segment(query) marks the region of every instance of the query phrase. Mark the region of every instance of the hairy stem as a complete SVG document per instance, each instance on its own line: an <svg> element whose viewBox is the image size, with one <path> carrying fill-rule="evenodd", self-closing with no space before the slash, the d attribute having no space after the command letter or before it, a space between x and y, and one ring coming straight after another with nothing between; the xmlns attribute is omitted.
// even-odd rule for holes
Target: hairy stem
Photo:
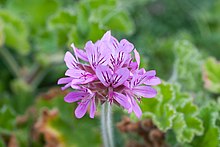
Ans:
<svg viewBox="0 0 220 147"><path fill-rule="evenodd" d="M110 103L105 103L102 105L101 116L101 123L102 135L103 139L104 147L114 147L113 135L112 126L112 120L111 107Z"/></svg>
<svg viewBox="0 0 220 147"><path fill-rule="evenodd" d="M107 103L107 131L108 129L107 133L108 131L109 143L110 147L113 147L114 146L113 135L112 119L112 108L110 103Z"/></svg>

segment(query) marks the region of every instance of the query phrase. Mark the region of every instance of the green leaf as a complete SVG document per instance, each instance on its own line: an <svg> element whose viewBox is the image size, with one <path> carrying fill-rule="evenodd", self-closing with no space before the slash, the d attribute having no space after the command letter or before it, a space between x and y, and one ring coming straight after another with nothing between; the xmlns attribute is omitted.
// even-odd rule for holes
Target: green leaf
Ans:
<svg viewBox="0 0 220 147"><path fill-rule="evenodd" d="M199 118L197 114L198 110L197 106L193 103L192 98L187 94L180 91L180 87L177 85L173 85L163 82L163 83L158 86L157 85L158 94L156 98L150 99L142 99L142 102L140 106L143 112L143 116L142 119L149 118L151 118L156 126L161 130L164 131L173 130L174 133L176 137L176 139L179 143L183 144L191 142L196 135L201 135L203 132L204 128L203 128L201 119ZM169 132L168 134L167 133L169 139Z"/></svg>
<svg viewBox="0 0 220 147"><path fill-rule="evenodd" d="M55 35L56 33L52 31L44 30L46 31L42 31L36 38L35 36L35 45L36 43L35 47L39 52L47 54L52 54L58 51L58 46L57 41L58 43L57 39L58 40L56 35Z"/></svg>
<svg viewBox="0 0 220 147"><path fill-rule="evenodd" d="M49 27L53 29L63 28L64 27L69 27L67 28L72 27L70 26L76 24L76 14L72 11L67 9L63 9L57 12L53 15L51 17L48 22Z"/></svg>
<svg viewBox="0 0 220 147"><path fill-rule="evenodd" d="M220 92L220 79L219 74L220 76L220 62L213 58L209 58L205 61L204 66L203 75L203 79L205 83L203 84L205 84L205 88L211 92L219 94Z"/></svg>
<svg viewBox="0 0 220 147"><path fill-rule="evenodd" d="M134 24L127 11L126 10L122 10L116 9L116 11L113 11L111 10L116 8L113 6L103 6L101 7L92 13L91 20L99 23L100 27L106 30L113 30L118 32L122 32L128 35L131 35L134 31Z"/></svg>
<svg viewBox="0 0 220 147"><path fill-rule="evenodd" d="M19 53L24 55L30 52L30 46L28 40L28 31L26 28L26 26L22 20L17 17L17 16L10 12L5 10L0 10L0 20L3 24L3 28L0 29L3 29L4 44L9 47L10 47L15 50Z"/></svg>
<svg viewBox="0 0 220 147"><path fill-rule="evenodd" d="M89 23L90 25L89 19L91 10L90 9L88 4L86 3L79 3L77 11L77 29L80 35L85 37L89 31Z"/></svg>
<svg viewBox="0 0 220 147"><path fill-rule="evenodd" d="M213 102L209 102L206 106L202 107L201 111L200 109L199 117L203 120L205 131L204 129L204 134L200 136L195 137L191 144L194 146L207 147L217 147L220 143L220 124L217 123L218 120L219 122L220 114L219 105L220 103Z"/></svg>
<svg viewBox="0 0 220 147"><path fill-rule="evenodd" d="M14 95L13 99L11 99L11 101L13 105L13 107L17 114L24 114L27 108L32 104L34 100L33 91L34 90L33 85L31 85L26 82L22 79L15 79L10 82L11 89Z"/></svg>
<svg viewBox="0 0 220 147"><path fill-rule="evenodd" d="M31 139L30 138L30 131L32 126L31 125L33 124L32 119L34 119L29 117L26 123L21 126L18 126L15 131L13 135L15 135L17 142L18 146L27 146L27 144L30 144L30 140L31 140L31 145L29 146L33 146L32 141L33 143L34 138L33 140Z"/></svg>
<svg viewBox="0 0 220 147"><path fill-rule="evenodd" d="M101 25L102 25L107 29L109 30L110 29L120 32L122 32L128 35L130 35L134 33L134 28L135 30L134 24L131 18L126 11L120 11L116 12L113 12L116 14L112 15L114 14L108 14L104 19Z"/></svg>
<svg viewBox="0 0 220 147"><path fill-rule="evenodd" d="M58 43L59 47L63 47L67 45L69 46L69 44L67 44L68 37L69 33L74 26L75 29L76 25L76 14L73 12L69 10L65 9L59 11L52 16L51 17L48 22L48 25L49 29L55 32L57 37L56 36Z"/></svg>
<svg viewBox="0 0 220 147"><path fill-rule="evenodd" d="M173 81L177 81L182 84L182 88L189 91L198 91L198 89L202 88L202 76L201 74L202 68L201 68L203 60L201 55L195 46L190 42L186 40L178 40L177 42L176 40L174 47L175 59L173 75L172 74Z"/></svg>
<svg viewBox="0 0 220 147"><path fill-rule="evenodd" d="M17 0L12 0L7 3L7 8L12 11L25 18L25 20L29 25L33 34L33 35L41 30L41 26L43 30L44 27L43 26L45 26L48 19L59 7L59 4L57 0L31 0L33 1L25 0L21 0L23 1Z"/></svg>
<svg viewBox="0 0 220 147"><path fill-rule="evenodd" d="M0 131L1 135L2 133L6 134L10 134L12 130L13 131L15 128L15 114L11 108L6 105L4 105L0 110Z"/></svg>
<svg viewBox="0 0 220 147"><path fill-rule="evenodd" d="M116 0L104 0L106 1L98 0L85 0L82 2L87 3L89 3L90 7L90 8L94 10L99 8L105 5L110 6L116 6L117 2Z"/></svg>
<svg viewBox="0 0 220 147"><path fill-rule="evenodd" d="M70 46L72 42L73 43L74 43L76 47L81 48L83 48L85 43L85 38L84 40L82 36L80 36L80 34L78 32L76 27L72 27L68 35L68 46Z"/></svg>
<svg viewBox="0 0 220 147"><path fill-rule="evenodd" d="M92 23L90 27L90 30L88 36L88 40L90 37L90 41L91 39L93 42L97 42L95 41L98 40L102 37L105 32L105 30L100 28L98 23Z"/></svg>

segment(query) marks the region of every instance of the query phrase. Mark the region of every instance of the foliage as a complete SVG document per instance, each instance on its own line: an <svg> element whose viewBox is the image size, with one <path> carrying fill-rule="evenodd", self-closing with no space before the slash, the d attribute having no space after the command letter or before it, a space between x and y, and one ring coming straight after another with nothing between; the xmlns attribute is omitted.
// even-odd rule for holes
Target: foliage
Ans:
<svg viewBox="0 0 220 147"><path fill-rule="evenodd" d="M183 85L183 88L187 90L191 90L195 91L200 88L202 87L202 77L201 73L202 57L198 50L197 50L193 44L186 40L179 40L175 42L174 47L175 57L175 61L173 70L173 74L171 78L172 81L177 81Z"/></svg>
<svg viewBox="0 0 220 147"><path fill-rule="evenodd" d="M220 99L219 98L217 103L213 101L209 102L206 106L202 107L199 113L199 119L200 117L203 121L205 130L202 136L198 136L192 141L191 145L194 146L199 146L204 147L209 146L214 147L219 145L220 143L220 126L219 121L220 115L220 111L219 107L220 101L219 101Z"/></svg>
<svg viewBox="0 0 220 147"><path fill-rule="evenodd" d="M219 79L220 71L220 65L219 61L215 61L217 60L213 58L208 58L204 64L203 77L204 82L205 86L205 88L211 92L220 94L220 77Z"/></svg>
<svg viewBox="0 0 220 147"><path fill-rule="evenodd" d="M3 106L0 110L1 117L0 118L0 133L8 134L15 129L15 114L11 108L7 106Z"/></svg>
<svg viewBox="0 0 220 147"><path fill-rule="evenodd" d="M30 50L30 46L28 40L28 31L24 23L21 19L17 18L14 14L9 12L6 10L1 10L0 13L0 18L2 34L1 33L2 39L1 44L4 44L9 47L13 48L15 50L19 53L23 54L27 54Z"/></svg>
<svg viewBox="0 0 220 147"><path fill-rule="evenodd" d="M164 82L159 86L158 87L158 96L154 99L144 99L141 104L141 107L144 112L143 114L143 118L151 118L156 126L161 130L165 132L169 130L170 128L175 134L176 138L179 143L183 143L190 142L192 141L195 135L201 135L203 132L203 128L201 119L198 118L197 114L198 108L193 102L193 100L191 96L186 93L181 92L178 86L179 85L172 85Z"/></svg>

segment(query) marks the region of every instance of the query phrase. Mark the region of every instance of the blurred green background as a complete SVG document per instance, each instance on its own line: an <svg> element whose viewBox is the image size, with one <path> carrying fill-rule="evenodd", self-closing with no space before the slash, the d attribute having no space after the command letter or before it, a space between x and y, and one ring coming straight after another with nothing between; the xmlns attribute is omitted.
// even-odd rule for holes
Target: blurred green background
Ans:
<svg viewBox="0 0 220 147"><path fill-rule="evenodd" d="M164 133L163 143L159 146L208 147L217 147L220 143L220 61L220 15L220 0L214 0L88 0L0 0L0 146L8 146L12 147L21 146L45 146L52 147L56 146L73 147L101 147L102 143L99 125L99 113L94 120L86 116L79 120L74 117L73 112L75 105L64 103L63 98L68 91L61 91L57 83L58 78L63 77L66 69L63 58L66 51L71 49L69 44L74 43L76 47L83 48L85 43L89 40L95 41L100 38L107 30L111 30L113 35L120 39L126 38L135 45L141 56L141 66L148 70L153 69L157 70L157 75L165 81L157 88L159 93L156 99L148 100L144 99L141 105L144 114L141 120L137 120L131 115L133 121L142 121L146 119L152 119L157 128ZM122 133L115 127L115 147L128 146L129 141L133 139L146 147L146 140L136 133L132 132ZM115 124L122 120L122 116L127 114L115 106L114 117Z"/></svg>

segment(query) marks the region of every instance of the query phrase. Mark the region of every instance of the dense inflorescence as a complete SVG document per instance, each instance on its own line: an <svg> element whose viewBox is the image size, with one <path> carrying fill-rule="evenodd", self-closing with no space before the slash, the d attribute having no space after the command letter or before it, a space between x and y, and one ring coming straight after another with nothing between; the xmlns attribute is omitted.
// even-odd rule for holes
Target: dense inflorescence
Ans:
<svg viewBox="0 0 220 147"><path fill-rule="evenodd" d="M101 39L94 43L92 41L88 41L83 49L78 49L72 44L71 46L74 52L74 56L68 51L65 55L64 60L68 68L65 74L67 77L59 79L58 84L65 84L65 86L61 89L72 88L76 91L71 92L65 96L64 100L68 103L78 102L78 105L75 111L76 118L80 118L84 116L88 108L90 109L90 117L93 119L96 111L96 105L99 103L104 104L102 103L109 102L110 104L114 103L123 107L128 110L129 113L134 112L138 118L142 115L142 112L136 101L140 101L142 97L148 98L152 98L156 96L157 92L152 86L157 85L161 83L160 79L156 75L156 70L146 71L143 68L139 69L140 59L139 53L134 48L133 44L123 38L120 42L112 36L110 31L107 31Z"/></svg>

